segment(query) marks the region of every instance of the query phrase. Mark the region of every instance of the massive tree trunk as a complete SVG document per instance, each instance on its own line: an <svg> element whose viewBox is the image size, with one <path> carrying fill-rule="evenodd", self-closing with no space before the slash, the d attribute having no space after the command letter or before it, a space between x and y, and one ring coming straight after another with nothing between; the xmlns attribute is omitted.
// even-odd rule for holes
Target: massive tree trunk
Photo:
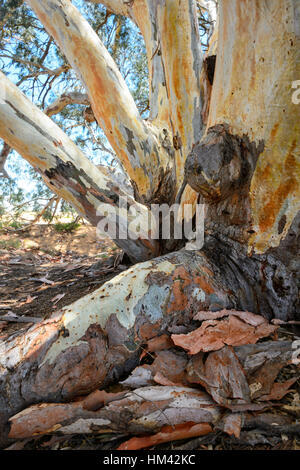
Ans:
<svg viewBox="0 0 300 470"><path fill-rule="evenodd" d="M100 1L115 13L129 16L139 27L145 39L150 73L150 119L143 121L120 73L98 37L71 3L65 0L27 1L58 44L84 84L95 116L132 181L136 201L115 185L87 159L51 120L32 104L1 74L0 136L34 166L52 189L75 206L79 212L96 225L103 214L97 215L98 202L117 205L121 196L128 196L129 206L136 204L146 225L149 203L205 203L205 241L202 249L191 252L184 250L169 254L164 253L182 246L186 242L155 240L146 229L138 239L115 240L134 261L143 261L160 254L164 255L136 266L118 276L95 292L74 303L49 320L36 325L22 336L15 336L1 346L0 379L0 420L4 442L9 431L8 418L32 403L65 401L104 386L132 369L137 363L139 349L143 342L143 326L150 323L160 332L175 332L189 327L195 310L235 308L285 320L299 316L299 212L300 206L299 111L292 98L294 82L299 79L300 17L298 0L220 0L217 20L206 57L202 58L197 27L196 1L162 0ZM122 210L117 220L122 225ZM206 6L215 2L197 2Z"/></svg>

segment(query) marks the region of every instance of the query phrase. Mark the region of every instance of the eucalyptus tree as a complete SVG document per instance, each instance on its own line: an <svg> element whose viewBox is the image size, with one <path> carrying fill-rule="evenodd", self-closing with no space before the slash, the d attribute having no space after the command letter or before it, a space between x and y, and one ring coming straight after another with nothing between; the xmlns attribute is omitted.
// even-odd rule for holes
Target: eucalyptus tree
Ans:
<svg viewBox="0 0 300 470"><path fill-rule="evenodd" d="M3 435L8 435L8 417L32 403L64 401L106 385L136 366L146 324L158 331L180 331L189 325L196 311L237 308L284 320L299 316L299 184L300 174L299 151L299 109L296 98L299 77L300 7L298 0L223 0L215 1L177 0L121 0L99 1L111 12L134 22L144 37L149 75L149 115L142 115L112 55L89 23L70 0L26 0L29 6L66 59L66 64L81 82L95 118L128 176L133 188L131 192L101 168L96 167L79 147L41 110L31 103L9 79L1 73L0 136L35 168L54 192L72 204L78 212L95 225L102 221L112 206L117 228L123 227L126 218L134 221L133 212L138 213L140 236L115 237L115 241L136 264L101 287L20 336L13 337L2 345L0 413L2 413ZM150 209L152 203L167 205L171 209L175 202L181 207L181 221L186 222L184 207L199 203L205 206L205 239L202 249L186 250L186 239L154 237L149 229ZM208 51L203 55L200 43L198 5L209 25L206 36L209 41Z"/></svg>

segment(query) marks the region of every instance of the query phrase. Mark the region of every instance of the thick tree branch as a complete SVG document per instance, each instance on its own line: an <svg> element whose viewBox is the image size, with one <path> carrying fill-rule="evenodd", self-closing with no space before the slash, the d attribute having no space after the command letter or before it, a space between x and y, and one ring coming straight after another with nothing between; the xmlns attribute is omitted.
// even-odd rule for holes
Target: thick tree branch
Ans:
<svg viewBox="0 0 300 470"><path fill-rule="evenodd" d="M140 116L131 94L114 61L95 32L74 6L68 0L47 0L43 2L36 0L27 0L47 30L54 38L72 66L80 76L89 96L90 102L96 118L106 135L116 153L124 165L130 177L135 183L140 195L146 199L150 199L161 183L162 174L172 162L167 151L162 145L163 135L160 140L159 131L149 124L144 122Z"/></svg>
<svg viewBox="0 0 300 470"><path fill-rule="evenodd" d="M108 204L115 207L114 213L118 217L112 221L119 228L124 222L124 214L127 214L128 206L138 211L141 228L141 236L136 240L128 238L124 240L117 237L116 243L126 251L133 260L147 259L157 254L157 243L149 240L148 227L148 211L145 206L136 203L131 196L120 189L118 183L112 181L102 171L89 161L79 149L54 122L28 100L1 72L0 75L0 136L9 145L17 151L39 172L50 189L74 206L78 212L95 226L103 219L106 208L97 213L101 204ZM128 198L128 204L125 209L119 209L120 198Z"/></svg>

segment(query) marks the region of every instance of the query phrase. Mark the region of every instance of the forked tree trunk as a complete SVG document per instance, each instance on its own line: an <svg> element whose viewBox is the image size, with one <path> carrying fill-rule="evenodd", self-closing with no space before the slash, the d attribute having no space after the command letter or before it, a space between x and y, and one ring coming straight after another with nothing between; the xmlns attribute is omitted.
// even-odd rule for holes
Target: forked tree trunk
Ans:
<svg viewBox="0 0 300 470"><path fill-rule="evenodd" d="M96 36L69 1L43 1L27 0L83 80L95 115L133 181L137 200L141 205L151 202L195 202L198 197L206 206L205 226L207 238L201 251L180 251L137 265L113 279L96 291L62 310L51 319L34 326L22 336L16 335L1 345L0 419L3 443L9 432L8 418L32 403L67 401L78 395L87 393L117 379L136 365L145 325L150 323L159 332L176 332L192 328L192 317L195 310L235 308L285 320L299 316L299 232L300 215L299 110L292 100L293 82L299 78L300 20L298 0L220 0L217 25L203 69L195 20L195 1L164 0L102 1L115 13L130 16L139 26L145 38L150 72L151 94L151 120L143 122L114 63ZM95 213L95 199L115 204L121 194L45 116L28 103L20 93L1 76L6 92L0 104L0 136L33 164L60 195L75 205L82 214ZM163 245L145 237L137 243L140 250L136 259L155 255ZM138 249L127 243L123 248L134 255ZM35 138L25 136L28 129ZM147 219L147 207L142 205L144 213Z"/></svg>

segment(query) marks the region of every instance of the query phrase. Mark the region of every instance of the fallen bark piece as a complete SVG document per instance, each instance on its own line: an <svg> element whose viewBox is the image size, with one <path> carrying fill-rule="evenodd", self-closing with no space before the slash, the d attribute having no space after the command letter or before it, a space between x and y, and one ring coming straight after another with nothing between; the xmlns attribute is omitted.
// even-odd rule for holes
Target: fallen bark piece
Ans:
<svg viewBox="0 0 300 470"><path fill-rule="evenodd" d="M86 397L82 400L82 405L84 409L91 411L95 411L97 410L108 403L118 400L122 398L126 395L127 392L111 393L107 393L106 391L102 390L95 390L97 391L93 392Z"/></svg>
<svg viewBox="0 0 300 470"><path fill-rule="evenodd" d="M239 317L240 319L253 326L258 326L267 322L261 315L257 315L250 312L244 311L239 311L223 309L223 310L215 312L205 311L200 311L195 315L194 320L201 321L218 319L233 315Z"/></svg>
<svg viewBox="0 0 300 470"><path fill-rule="evenodd" d="M8 323L7 321L2 321L1 319L0 324L0 331L6 327Z"/></svg>
<svg viewBox="0 0 300 470"><path fill-rule="evenodd" d="M228 412L220 421L215 428L215 429L219 429L226 433L230 436L234 436L239 439L244 419L244 413L232 413L228 414Z"/></svg>
<svg viewBox="0 0 300 470"><path fill-rule="evenodd" d="M184 387L153 386L140 388L130 392L124 392L112 394L101 391L94 392L87 397L71 403L47 403L31 406L9 419L10 426L9 439L22 439L45 434L56 434L65 435L115 432L134 435L158 431L164 426L175 426L191 422L196 423L216 423L220 417L220 410L206 393L192 388Z"/></svg>
<svg viewBox="0 0 300 470"><path fill-rule="evenodd" d="M271 322L272 324L277 325L300 325L300 321L288 321L286 322L282 320L278 319L272 319Z"/></svg>
<svg viewBox="0 0 300 470"><path fill-rule="evenodd" d="M227 407L229 409L233 412L236 413L241 413L249 411L250 412L257 412L267 410L267 409L272 407L274 405L270 402L256 403L249 402L251 403L239 404L234 404L232 405L228 404Z"/></svg>
<svg viewBox="0 0 300 470"><path fill-rule="evenodd" d="M180 346L189 352L189 354L194 355L201 351L206 352L213 351L221 349L225 345L230 345L235 346L255 343L260 339L269 336L275 332L278 327L271 325L264 321L256 326L251 325L242 320L234 315L232 315L222 320L208 320L203 322L201 327L190 333L185 335L171 335L172 339L176 346Z"/></svg>
<svg viewBox="0 0 300 470"><path fill-rule="evenodd" d="M203 391L186 387L164 386L156 386L152 387L146 387L133 391L131 397L129 394L130 406L133 406L131 401L135 401L134 408L134 412L130 423L126 425L126 430L130 429L133 434L139 433L159 430L163 425L176 425L191 421L200 423L204 422L213 423L217 422L220 417L220 408L216 405L208 394ZM129 406L127 397L115 407L115 403L109 404L109 412L116 412L119 417L120 411L120 407L126 407L127 411ZM137 407L137 400L140 400L140 406Z"/></svg>
<svg viewBox="0 0 300 470"><path fill-rule="evenodd" d="M139 437L135 437L125 442L119 446L117 450L137 450L150 447L159 444L173 441L186 439L194 437L201 436L208 434L212 432L212 428L209 424L205 423L201 423L197 424L193 423L187 423L174 426L166 426L158 433L151 436Z"/></svg>
<svg viewBox="0 0 300 470"><path fill-rule="evenodd" d="M76 433L91 432L96 425L104 427L110 424L110 421L100 417L94 412L111 401L123 398L126 392L116 393L108 393L98 390L79 400L66 404L61 403L56 405L55 403L34 405L26 409L14 416L10 419L10 430L9 437L14 439L25 438L50 433L54 433L59 430L61 434L71 434Z"/></svg>
<svg viewBox="0 0 300 470"><path fill-rule="evenodd" d="M18 316L3 315L5 316L0 316L0 321L15 323L40 323L43 319L41 318L25 316L20 317Z"/></svg>
<svg viewBox="0 0 300 470"><path fill-rule="evenodd" d="M45 283L49 285L54 285L55 283L55 281L50 280L45 277L41 278L36 278L32 277L34 278L30 278L28 279L34 281L38 282Z"/></svg>
<svg viewBox="0 0 300 470"><path fill-rule="evenodd" d="M286 364L290 364L292 359L293 349L293 341L269 341L258 344L249 344L240 346L234 348L235 352L239 359L246 373L250 375L254 374L257 369L265 365L268 361L279 362Z"/></svg>
<svg viewBox="0 0 300 470"><path fill-rule="evenodd" d="M290 436L300 436L300 424L296 424L282 425L273 425L267 424L263 422L251 422L244 425L244 430L257 430L266 436L277 436L281 437L283 433Z"/></svg>
<svg viewBox="0 0 300 470"><path fill-rule="evenodd" d="M79 403L67 404L46 404L34 405L26 409L14 416L10 419L10 427L9 438L18 439L22 439L30 437L54 432L63 427L61 423L71 420L75 421L79 418L82 407L80 403Z"/></svg>
<svg viewBox="0 0 300 470"><path fill-rule="evenodd" d="M244 427L248 429L254 429L258 427L266 425L269 426L288 426L292 424L293 420L290 416L280 414L268 413L260 413L255 415L249 414L245 415L244 423Z"/></svg>
<svg viewBox="0 0 300 470"><path fill-rule="evenodd" d="M159 322L158 322L154 324L150 323L145 323L142 325L141 326L139 330L139 338L142 340L149 340L153 338L159 334L161 330L161 326L160 326Z"/></svg>
<svg viewBox="0 0 300 470"><path fill-rule="evenodd" d="M191 359L187 367L188 379L190 383L196 383L202 385L212 397L214 401L220 405L227 406L242 404L249 404L251 401L250 391L245 373L234 351L231 347L225 346L220 350L209 354L205 362L202 353L199 354Z"/></svg>

